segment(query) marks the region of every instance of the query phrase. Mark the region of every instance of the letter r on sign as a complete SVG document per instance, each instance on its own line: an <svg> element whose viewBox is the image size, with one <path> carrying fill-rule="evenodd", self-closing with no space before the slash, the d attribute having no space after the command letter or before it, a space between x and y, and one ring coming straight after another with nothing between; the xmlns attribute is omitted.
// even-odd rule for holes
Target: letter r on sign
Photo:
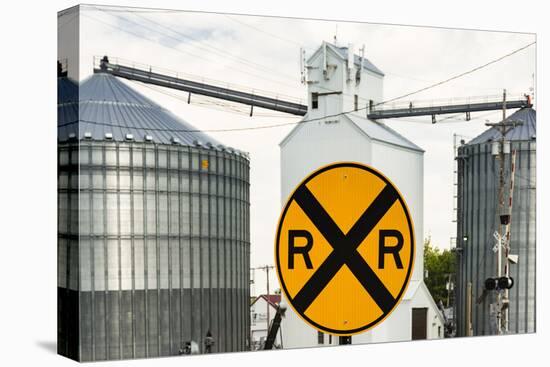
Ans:
<svg viewBox="0 0 550 367"><path fill-rule="evenodd" d="M294 269L294 254L300 254L303 256L307 269L312 269L313 267L309 256L309 252L313 246L313 239L311 233L305 230L289 230L288 235L288 243L289 247L288 254L288 269ZM295 245L295 240L300 237L306 239L306 245L297 247Z"/></svg>
<svg viewBox="0 0 550 367"><path fill-rule="evenodd" d="M398 269L403 269L402 262L399 253L403 246L403 237L400 231L394 230L379 230L379 254L378 269L384 269L385 261L385 254L392 254L396 265ZM393 246L386 246L386 238L390 238L391 236L397 240L397 244Z"/></svg>

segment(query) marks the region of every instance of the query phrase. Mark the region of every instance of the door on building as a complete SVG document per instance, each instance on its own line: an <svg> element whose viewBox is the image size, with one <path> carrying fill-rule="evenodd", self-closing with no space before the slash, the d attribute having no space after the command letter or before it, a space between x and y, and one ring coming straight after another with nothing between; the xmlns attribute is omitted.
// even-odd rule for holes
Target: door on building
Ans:
<svg viewBox="0 0 550 367"><path fill-rule="evenodd" d="M352 344L352 337L350 336L340 336L339 339L339 345L343 345Z"/></svg>
<svg viewBox="0 0 550 367"><path fill-rule="evenodd" d="M412 308L412 340L418 340L427 339L427 314L428 308Z"/></svg>

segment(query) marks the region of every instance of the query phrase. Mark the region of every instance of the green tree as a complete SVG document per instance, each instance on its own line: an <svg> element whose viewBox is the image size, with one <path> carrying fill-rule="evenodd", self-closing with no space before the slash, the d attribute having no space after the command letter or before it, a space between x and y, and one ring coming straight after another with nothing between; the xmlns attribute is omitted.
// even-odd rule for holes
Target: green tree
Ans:
<svg viewBox="0 0 550 367"><path fill-rule="evenodd" d="M448 296L447 283L450 277L454 283L456 258L455 253L448 250L443 250L443 251L431 245L431 238L427 238L424 243L424 268L427 273L427 277L425 277L425 283L436 303L437 303L441 300L445 306L446 305ZM451 301L449 305L452 305L452 296L450 301Z"/></svg>

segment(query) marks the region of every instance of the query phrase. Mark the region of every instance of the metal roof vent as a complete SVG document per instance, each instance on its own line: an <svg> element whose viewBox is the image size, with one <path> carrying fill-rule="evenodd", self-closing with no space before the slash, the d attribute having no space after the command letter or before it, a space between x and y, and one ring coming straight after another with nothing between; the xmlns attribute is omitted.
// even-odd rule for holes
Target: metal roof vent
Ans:
<svg viewBox="0 0 550 367"><path fill-rule="evenodd" d="M194 140L194 145L201 147L203 147L204 146L202 142L203 141L198 140Z"/></svg>
<svg viewBox="0 0 550 367"><path fill-rule="evenodd" d="M68 136L69 139L74 139L76 138L76 134L74 133L69 133Z"/></svg>
<svg viewBox="0 0 550 367"><path fill-rule="evenodd" d="M150 135L145 135L144 139L149 142L153 141L153 137Z"/></svg>
<svg viewBox="0 0 550 367"><path fill-rule="evenodd" d="M171 140L172 144L180 144L180 139L176 137L172 137Z"/></svg>
<svg viewBox="0 0 550 367"><path fill-rule="evenodd" d="M92 136L91 132L85 132L84 134L84 138L87 139L91 139L92 137Z"/></svg>
<svg viewBox="0 0 550 367"><path fill-rule="evenodd" d="M134 140L134 138L133 134L126 134L125 138L127 139L125 140Z"/></svg>
<svg viewBox="0 0 550 367"><path fill-rule="evenodd" d="M533 134L531 138L534 140L536 140L536 134Z"/></svg>
<svg viewBox="0 0 550 367"><path fill-rule="evenodd" d="M113 138L113 134L111 133L105 133L105 139L110 140L114 139Z"/></svg>
<svg viewBox="0 0 550 367"><path fill-rule="evenodd" d="M219 151L223 151L225 150L225 146L223 144L219 144L218 143L217 148Z"/></svg>
<svg viewBox="0 0 550 367"><path fill-rule="evenodd" d="M211 142L207 142L206 145L209 149L213 149L214 147Z"/></svg>

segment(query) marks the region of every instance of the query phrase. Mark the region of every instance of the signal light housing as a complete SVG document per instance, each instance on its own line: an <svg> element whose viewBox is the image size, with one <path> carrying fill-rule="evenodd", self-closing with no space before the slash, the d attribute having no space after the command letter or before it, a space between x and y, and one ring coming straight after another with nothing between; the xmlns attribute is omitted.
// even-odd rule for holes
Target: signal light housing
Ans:
<svg viewBox="0 0 550 367"><path fill-rule="evenodd" d="M514 283L514 282L513 278L509 277L500 277L498 280L498 288L501 289L510 289L513 287Z"/></svg>
<svg viewBox="0 0 550 367"><path fill-rule="evenodd" d="M514 281L512 277L508 277L504 276L503 277L497 278L487 278L484 283L485 289L490 291L493 290L497 290L510 289L514 286Z"/></svg>
<svg viewBox="0 0 550 367"><path fill-rule="evenodd" d="M497 287L497 280L494 278L487 278L485 281L484 285L486 290L495 290Z"/></svg>

